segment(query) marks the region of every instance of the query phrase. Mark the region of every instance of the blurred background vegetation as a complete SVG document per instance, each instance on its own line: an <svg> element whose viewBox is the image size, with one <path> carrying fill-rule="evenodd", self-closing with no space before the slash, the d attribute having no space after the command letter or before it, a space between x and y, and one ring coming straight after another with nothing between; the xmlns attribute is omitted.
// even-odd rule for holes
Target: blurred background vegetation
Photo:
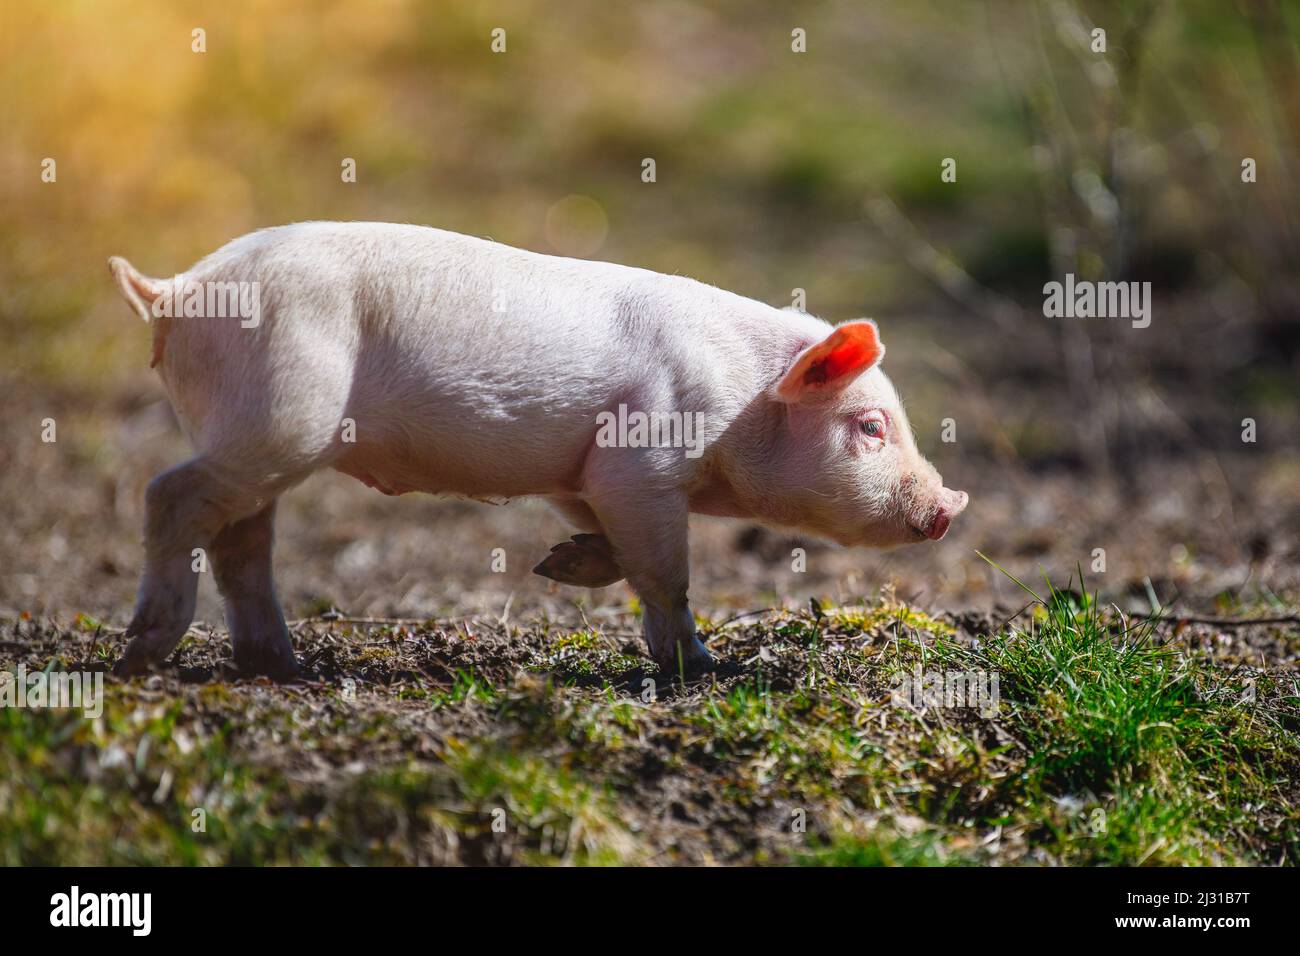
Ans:
<svg viewBox="0 0 1300 956"><path fill-rule="evenodd" d="M1106 329L1054 326L1039 313L1042 283L1062 275L1151 279L1161 300L1151 340L1180 321L1180 297L1197 297L1211 323L1203 347L1244 366L1272 346L1296 356L1297 162L1300 133L1299 7L1265 0L1102 4L1032 3L743 3L327 2L162 3L101 1L6 6L0 45L4 214L0 221L0 320L17 372L45 381L107 386L139 372L143 343L104 278L104 257L119 252L154 274L170 274L246 230L301 219L380 219L432 224L542 251L577 253L688 275L773 303L788 304L794 288L807 289L809 310L835 320L871 314L893 327L947 316L961 324L942 329L944 349L963 355L974 323L1050 355ZM1062 364L1081 402L1091 373ZM1234 384L1252 394L1279 390L1268 378ZM1242 158L1257 160L1258 183L1241 183ZM1107 52L1092 53L1091 27L1107 29ZM657 183L641 182L641 160L656 159ZM357 183L341 182L340 162L356 159ZM807 53L791 52L793 28L807 31ZM491 52L490 32L506 29L507 52ZM940 162L956 159L957 182L941 182ZM57 161L57 183L41 181L44 158ZM207 53L192 52L192 29L205 29ZM1144 348L1143 335L1123 334L1125 348ZM1241 323L1266 325L1259 341Z"/></svg>
<svg viewBox="0 0 1300 956"><path fill-rule="evenodd" d="M808 310L834 321L865 315L879 320L923 447L963 485L1007 485L1052 469L1152 488L1142 463L1186 460L1209 483L1230 484L1206 452L1283 456L1268 485L1294 489L1299 341L1300 6L1279 0L1094 3L1025 2L601 3L254 0L228 3L59 0L6 7L0 15L0 329L7 359L0 383L10 396L62 396L78 411L112 416L161 394L147 368L148 336L111 289L104 259L120 253L148 273L170 276L233 237L262 226L307 219L375 219L431 224L545 252L584 255L690 276L781 306L806 289ZM1065 275L1152 281L1156 298L1152 325L1043 318L1042 285ZM1243 449L1240 420L1256 418L1261 442ZM939 444L940 421L957 419L958 443ZM792 29L806 30L807 53L792 53ZM1258 182L1241 182L1244 158L1256 160ZM956 159L957 182L941 181L943 159ZM341 181L343 159L356 159L356 183ZM206 30L206 53L191 51L193 29ZM506 53L491 51L493 29L506 30ZM657 182L641 181L644 158L656 160ZM1092 50L1092 28L1106 29L1106 52ZM57 182L41 181L44 159L57 161Z"/></svg>

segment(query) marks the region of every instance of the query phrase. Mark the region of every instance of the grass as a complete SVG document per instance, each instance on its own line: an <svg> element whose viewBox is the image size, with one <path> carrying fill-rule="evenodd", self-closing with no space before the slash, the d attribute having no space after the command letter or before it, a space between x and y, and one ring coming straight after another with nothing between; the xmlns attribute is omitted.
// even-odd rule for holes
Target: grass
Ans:
<svg viewBox="0 0 1300 956"><path fill-rule="evenodd" d="M1251 828L1251 807L1286 805L1293 767L1286 755L1295 745L1294 707L1286 717L1246 703L1255 690L1240 674L1224 673L1173 646L1157 643L1158 618L1135 620L1105 611L1097 595L1057 589L1048 581L1044 598L1022 585L1036 600L1026 624L1003 631L975 650L941 646L946 659L999 671L1009 721L1028 752L1018 780L1024 806L1039 816L1057 851L1081 862L1113 863L1156 862L1200 864L1247 861L1233 847L1231 836ZM1285 849L1294 862L1296 846L1292 838Z"/></svg>
<svg viewBox="0 0 1300 956"><path fill-rule="evenodd" d="M565 633L551 641L544 651L535 654L530 666L534 672L555 674L563 679L589 683L593 679L612 672L623 674L643 670L645 665L644 661L626 654L610 650L595 631L588 630Z"/></svg>
<svg viewBox="0 0 1300 956"><path fill-rule="evenodd" d="M886 831L860 836L847 832L838 833L830 841L807 852L795 855L795 862L804 865L827 866L940 866L959 865L963 860L946 852L938 835L932 832L918 835L901 835Z"/></svg>
<svg viewBox="0 0 1300 956"><path fill-rule="evenodd" d="M65 711L0 710L0 758L15 771L0 779L0 863L23 863L616 863L728 862L863 865L1295 863L1300 852L1300 812L1296 809L1298 701L1280 675L1230 669L1160 639L1160 621L1127 619L1093 594L1048 586L1019 617L978 639L892 599L859 608L820 608L713 631L710 640L723 665L713 678L685 686L661 674L653 693L645 692L646 668L598 629L550 635L535 627L479 635L481 657L438 680L398 676L431 671L401 656L426 650L441 661L437 631L418 633L378 663L359 639L332 677L291 690L258 683L108 684L104 717L94 722ZM996 673L1001 698L995 711L962 706L918 708L898 697L899 679L918 670ZM334 685L352 673L371 681L350 701ZM72 666L56 652L45 664Z"/></svg>

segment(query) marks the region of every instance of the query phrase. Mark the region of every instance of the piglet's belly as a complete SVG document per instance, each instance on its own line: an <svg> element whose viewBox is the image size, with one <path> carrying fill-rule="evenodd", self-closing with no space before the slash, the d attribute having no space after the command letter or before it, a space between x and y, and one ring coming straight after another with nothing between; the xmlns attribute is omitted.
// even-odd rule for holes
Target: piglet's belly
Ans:
<svg viewBox="0 0 1300 956"><path fill-rule="evenodd" d="M359 448L347 453L334 463L333 468L386 495L398 496L413 492L459 495L492 500L537 495L571 494L580 491L582 466L580 459L565 467L546 466L526 459L517 459L508 467L502 467L500 462L461 460L454 455L396 453L391 449Z"/></svg>
<svg viewBox="0 0 1300 956"><path fill-rule="evenodd" d="M373 474L362 462L351 462L335 464L335 470L356 479L369 487L377 490L386 495L396 496L415 491L427 491L431 493L437 493L437 489L420 487Z"/></svg>

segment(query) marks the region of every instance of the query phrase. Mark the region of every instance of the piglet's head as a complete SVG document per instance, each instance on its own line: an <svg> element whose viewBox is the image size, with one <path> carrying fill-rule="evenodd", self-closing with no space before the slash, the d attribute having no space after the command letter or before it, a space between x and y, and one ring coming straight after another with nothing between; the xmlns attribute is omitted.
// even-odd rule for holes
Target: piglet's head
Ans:
<svg viewBox="0 0 1300 956"><path fill-rule="evenodd" d="M837 326L828 336L798 352L770 395L784 406L770 466L776 470L771 486L784 521L848 545L886 546L942 537L969 500L967 493L946 488L934 467L919 453L897 393L878 365L886 352L874 322L856 321Z"/></svg>

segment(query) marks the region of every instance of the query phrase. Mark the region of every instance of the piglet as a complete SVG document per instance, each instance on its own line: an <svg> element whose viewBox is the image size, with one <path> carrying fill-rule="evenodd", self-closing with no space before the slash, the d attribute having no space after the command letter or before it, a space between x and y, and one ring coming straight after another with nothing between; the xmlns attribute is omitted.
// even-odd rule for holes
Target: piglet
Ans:
<svg viewBox="0 0 1300 956"><path fill-rule="evenodd" d="M484 498L545 497L577 531L535 569L558 581L594 587L625 579L644 604L644 635L654 660L665 669L695 671L710 663L688 604L687 518L691 512L765 522L852 545L886 546L942 537L967 503L918 452L897 394L879 366L885 350L874 322L856 321L834 326L800 312L779 309L687 279L607 263L546 256L432 228L396 224L312 222L267 229L238 238L172 279L147 278L118 256L108 264L126 301L153 327L152 360L196 456L154 477L146 490L145 565L119 675L136 675L170 655L193 618L197 585L192 550L206 549L226 608L235 661L242 672L289 680L298 670L272 578L272 529L276 500L314 471L331 467L391 496L417 491Z"/></svg>

